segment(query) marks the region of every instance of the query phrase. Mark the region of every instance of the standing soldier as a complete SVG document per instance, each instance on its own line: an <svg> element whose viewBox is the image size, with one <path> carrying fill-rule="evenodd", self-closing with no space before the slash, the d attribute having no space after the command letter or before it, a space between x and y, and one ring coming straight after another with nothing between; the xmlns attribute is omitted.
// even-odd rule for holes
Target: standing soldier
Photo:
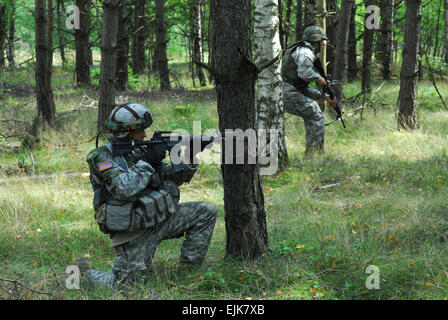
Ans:
<svg viewBox="0 0 448 320"><path fill-rule="evenodd" d="M202 264L206 254L216 221L217 209L211 202L192 202L178 203L180 195L178 186L191 180L198 166L192 164L191 159L179 165L172 165L163 161L166 155L166 148L161 144L133 148L131 152L113 156L111 141L142 141L146 136L145 131L153 122L150 114L144 106L134 103L119 105L113 109L106 125L111 133L110 140L107 144L92 151L87 156L90 172L90 178L94 193L93 205L95 210L95 218L102 232L111 235L111 246L116 250L116 257L112 269L114 274L91 269L87 258L78 259L76 263L87 279L95 285L114 287L119 283L137 280L143 278L151 271L153 258L157 247L163 240L185 236L180 255L180 265Z"/></svg>
<svg viewBox="0 0 448 320"><path fill-rule="evenodd" d="M321 101L325 100L334 108L337 102L336 98L332 99L310 86L310 82L315 82L320 87L326 85L326 81L314 68L313 64L317 58L317 55L325 45L324 40L328 40L323 30L317 26L311 26L304 30L303 39L288 48L283 58L282 72L283 84L283 96L284 108L286 112L302 117L304 121L306 133L306 143L305 158L310 159L315 151L324 152L324 130L325 126L324 115L316 100Z"/></svg>

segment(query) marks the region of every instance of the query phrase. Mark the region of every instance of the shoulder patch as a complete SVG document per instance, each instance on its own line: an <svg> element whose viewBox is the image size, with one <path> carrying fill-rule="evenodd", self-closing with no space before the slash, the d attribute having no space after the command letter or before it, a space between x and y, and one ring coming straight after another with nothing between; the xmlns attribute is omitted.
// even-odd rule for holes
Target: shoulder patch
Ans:
<svg viewBox="0 0 448 320"><path fill-rule="evenodd" d="M112 160L107 160L109 161L106 161L102 163L98 164L99 170L101 172L108 169L112 168L113 166Z"/></svg>

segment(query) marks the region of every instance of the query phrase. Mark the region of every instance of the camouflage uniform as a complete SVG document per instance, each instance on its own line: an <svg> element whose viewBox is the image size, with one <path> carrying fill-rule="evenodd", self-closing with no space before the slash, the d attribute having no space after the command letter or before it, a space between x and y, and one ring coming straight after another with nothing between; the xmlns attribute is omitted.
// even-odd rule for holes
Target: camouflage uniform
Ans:
<svg viewBox="0 0 448 320"><path fill-rule="evenodd" d="M300 45L292 46L290 51L288 52L289 56L285 56L283 68L283 94L284 110L289 113L302 117L304 121L306 133L306 154L310 154L314 150L323 150L324 140L324 127L325 129L324 115L316 101L322 102L326 96L308 84L322 78L320 74L314 70L313 63L317 58L311 44L304 41ZM287 73L287 69L297 72L294 76L298 77L301 82L300 86L293 82L288 80L293 77L288 77Z"/></svg>
<svg viewBox="0 0 448 320"><path fill-rule="evenodd" d="M204 202L189 202L178 204L180 194L178 186L191 180L198 166L192 167L186 164L182 164L175 166L164 162L155 169L148 163L138 158L145 152L149 152L146 147L134 148L132 152L119 156L112 157L110 141L107 145L94 150L87 156L91 174L91 182L95 194L94 199L95 217L102 231L111 235L111 245L115 250L117 255L112 268L113 274L90 269L86 273L89 279L95 284L111 287L120 282L125 282L146 274L151 268L151 263L158 245L163 240L181 237L185 234L185 240L182 246L180 258L181 263L196 264L201 264L204 260L213 231L217 214L217 208L212 203ZM124 232L110 232L103 219L111 218L111 214L107 208L115 208L119 205L116 213L122 216L130 213L127 208L131 208L131 220L130 227ZM159 201L152 201L156 213L151 213L151 219L147 219L146 211L151 211L146 207L142 207L139 201L145 196L150 197L154 191L164 196L166 202L162 201L165 211L160 211ZM161 181L160 185L154 184L154 181Z"/></svg>

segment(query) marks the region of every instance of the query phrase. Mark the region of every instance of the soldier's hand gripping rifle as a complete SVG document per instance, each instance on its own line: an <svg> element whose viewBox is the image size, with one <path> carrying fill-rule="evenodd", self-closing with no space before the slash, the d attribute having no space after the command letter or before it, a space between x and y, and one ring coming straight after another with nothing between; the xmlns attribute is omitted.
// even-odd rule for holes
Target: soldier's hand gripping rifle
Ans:
<svg viewBox="0 0 448 320"><path fill-rule="evenodd" d="M321 76L325 79L326 83L326 85L322 87L322 91L326 94L333 100L335 96L335 93L333 89L330 85L331 81L327 76L325 73L324 69L319 58L317 58L315 62L313 64L315 68ZM342 117L342 112L340 108L339 103L337 102L335 107L334 108L337 114L337 117L335 121L339 120L340 119L344 128L346 128L346 126L344 121Z"/></svg>
<svg viewBox="0 0 448 320"><path fill-rule="evenodd" d="M150 155L144 155L145 159L153 159L150 163L151 165L155 165L166 157L166 151L170 152L174 147L180 143L193 151L195 145L200 145L200 152L202 152L209 144L213 142L214 138L210 136L200 135L202 136L193 136L185 137L172 135L172 131L155 131L153 136L150 140L142 141L112 141L112 148L113 156L120 155L129 152L131 152L134 147L144 146L148 146L150 150L148 153L159 153L155 157L159 159L154 160L154 156ZM190 158L194 157L191 151L190 153Z"/></svg>

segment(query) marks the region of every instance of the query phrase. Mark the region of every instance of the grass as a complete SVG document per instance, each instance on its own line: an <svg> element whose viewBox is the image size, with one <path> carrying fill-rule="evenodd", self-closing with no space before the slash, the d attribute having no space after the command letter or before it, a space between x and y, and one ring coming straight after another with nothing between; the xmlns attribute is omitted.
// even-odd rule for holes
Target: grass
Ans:
<svg viewBox="0 0 448 320"><path fill-rule="evenodd" d="M447 154L448 114L441 106L436 93L429 82L420 82L418 119L422 128L413 132L396 131L395 104L399 88L396 80L385 84L375 97L376 111L366 108L362 122L359 115L347 119L347 130L338 122L326 128L326 154L304 162L304 127L300 118L286 114L286 138L291 166L275 176L263 176L263 183L270 252L251 262L225 256L225 231L222 182L219 166L214 164L202 165L191 183L181 187L181 201L209 200L218 206L219 216L204 266L182 273L176 270L182 239L167 240L159 246L154 262L156 272L147 284L118 291L92 288L83 284L80 290L65 289L66 269L76 259L87 254L96 270L110 271L114 256L108 237L100 232L94 221L91 203L93 194L88 178L79 176L63 176L64 173L88 172L84 157L94 146L96 113L94 109L75 113L59 123L57 130L45 132L43 145L33 153L36 175L52 175L45 178L34 178L18 169L12 173L4 168L16 168L20 160L29 171L31 164L28 152L0 153L0 278L20 281L20 286L0 279L0 298L65 299L448 299L447 239L448 235L448 158ZM156 95L155 98L143 97L137 101L148 106L155 120L152 130L184 128L190 131L195 120L202 120L202 129L217 127L216 101L198 96ZM55 89L58 114L96 101L96 92L89 89L74 89L70 87L70 70L61 71L60 87ZM2 105L2 116L31 120L36 107L33 99L10 96ZM377 265L380 271L380 289L367 290L365 283L367 278L366 267ZM346 97L354 96L359 90L359 81L345 86ZM315 187L339 182L339 187L318 191ZM175 106L194 107L192 112L177 112ZM439 88L446 96L448 85L441 83ZM120 99L135 100L132 91ZM373 88L377 88L382 81L373 81ZM348 114L355 106L346 106Z"/></svg>

